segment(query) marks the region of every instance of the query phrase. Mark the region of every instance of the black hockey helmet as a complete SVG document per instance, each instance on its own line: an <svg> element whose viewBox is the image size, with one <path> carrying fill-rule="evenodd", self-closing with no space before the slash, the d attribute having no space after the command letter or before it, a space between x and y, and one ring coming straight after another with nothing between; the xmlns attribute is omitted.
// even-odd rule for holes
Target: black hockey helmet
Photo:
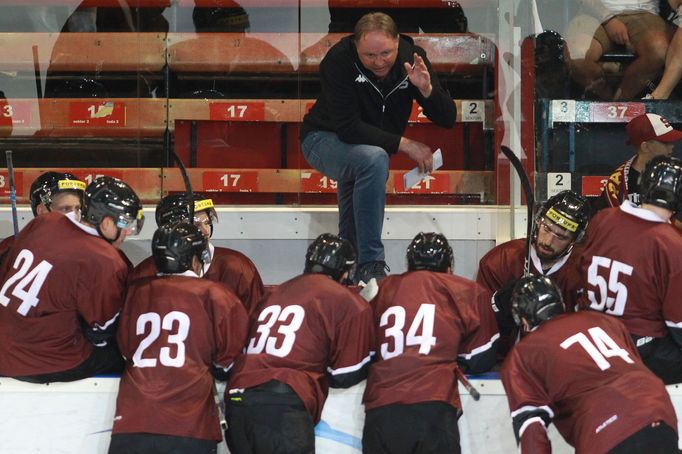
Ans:
<svg viewBox="0 0 682 454"><path fill-rule="evenodd" d="M522 317L527 321L531 329L552 318L565 312L563 300L560 292L552 281L548 277L544 276L529 275L523 277L517 281L512 292L511 300L512 308L512 315L517 326L523 326Z"/></svg>
<svg viewBox="0 0 682 454"><path fill-rule="evenodd" d="M307 250L304 273L319 273L328 275L338 281L343 274L350 271L356 260L356 254L352 244L348 241L332 234L324 233L319 236L310 245Z"/></svg>
<svg viewBox="0 0 682 454"><path fill-rule="evenodd" d="M196 256L202 264L210 263L210 254L208 240L197 226L188 222L181 222L176 224L160 226L155 232L152 241L152 255L157 268L161 273L181 273L192 269L192 259Z"/></svg>
<svg viewBox="0 0 682 454"><path fill-rule="evenodd" d="M535 52L534 50L536 68L543 70L547 70L556 67L563 66L565 62L565 51L566 43L562 36L554 30L545 30L535 36Z"/></svg>
<svg viewBox="0 0 682 454"><path fill-rule="evenodd" d="M191 199L194 203L192 212L190 197L185 193L179 193L175 194L170 194L162 198L156 208L155 215L157 226L161 226L176 223L181 221L192 222L196 222L191 216L196 217L196 214L203 211L207 213L211 236L213 232L213 224L218 222L217 214L212 199L206 197L200 194L193 193Z"/></svg>
<svg viewBox="0 0 682 454"><path fill-rule="evenodd" d="M133 235L138 234L142 229L144 222L143 207L136 193L129 185L122 181L109 176L103 176L96 179L87 186L84 194L82 216L84 220L98 227L104 217L111 217L119 230L130 228Z"/></svg>
<svg viewBox="0 0 682 454"><path fill-rule="evenodd" d="M420 270L425 270L441 272L446 272L449 267L454 268L454 255L452 249L444 235L436 233L425 233L421 232L414 237L407 249L406 257L409 271Z"/></svg>
<svg viewBox="0 0 682 454"><path fill-rule="evenodd" d="M69 192L78 196L82 204L83 195L86 185L71 173L49 171L42 174L32 183L30 190L30 203L34 216L37 216L37 208L39 204L43 204L49 211L52 203L52 197L56 194L62 192Z"/></svg>
<svg viewBox="0 0 682 454"><path fill-rule="evenodd" d="M646 166L640 177L640 202L649 204L667 209L674 212L679 212L682 208L682 160L673 157L659 156L649 161Z"/></svg>
<svg viewBox="0 0 682 454"><path fill-rule="evenodd" d="M579 242L583 238L591 216L591 211L589 203L586 198L570 190L564 190L551 197L541 206L536 215L532 236L533 244L537 239L537 231L538 227L545 219L570 232L573 234L573 242Z"/></svg>

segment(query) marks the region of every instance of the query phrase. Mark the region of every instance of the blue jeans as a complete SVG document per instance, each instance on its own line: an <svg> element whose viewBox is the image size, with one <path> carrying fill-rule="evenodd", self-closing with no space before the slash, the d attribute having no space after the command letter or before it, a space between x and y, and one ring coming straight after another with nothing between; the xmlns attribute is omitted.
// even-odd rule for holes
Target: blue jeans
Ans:
<svg viewBox="0 0 682 454"><path fill-rule="evenodd" d="M315 131L308 134L302 142L302 149L304 156L310 165L328 177L337 181L337 192L339 211L339 236L348 240L355 246L358 256L357 264L361 265L374 261L385 261L385 255L381 237L384 217L385 197L385 188L388 177L389 156L385 150L378 146L359 144L348 144L341 141L335 132Z"/></svg>

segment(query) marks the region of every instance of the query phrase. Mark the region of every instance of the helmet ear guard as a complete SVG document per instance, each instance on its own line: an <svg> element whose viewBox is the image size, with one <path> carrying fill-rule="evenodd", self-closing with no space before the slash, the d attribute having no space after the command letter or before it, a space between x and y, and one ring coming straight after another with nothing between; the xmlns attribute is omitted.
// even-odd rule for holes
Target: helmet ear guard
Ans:
<svg viewBox="0 0 682 454"><path fill-rule="evenodd" d="M304 273L314 273L325 274L338 281L342 277L344 273L349 272L356 260L356 254L354 249L349 241L332 234L326 233L319 235L307 249Z"/></svg>
<svg viewBox="0 0 682 454"><path fill-rule="evenodd" d="M428 233L421 232L414 237L407 249L406 256L409 271L420 270L426 270L440 272L445 272L454 266L454 255L452 249L444 235L432 232Z"/></svg>

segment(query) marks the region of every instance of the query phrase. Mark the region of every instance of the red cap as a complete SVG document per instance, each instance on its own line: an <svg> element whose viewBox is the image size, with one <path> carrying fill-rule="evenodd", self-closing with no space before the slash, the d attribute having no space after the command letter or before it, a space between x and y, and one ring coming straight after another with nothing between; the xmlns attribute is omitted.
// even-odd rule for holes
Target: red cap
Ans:
<svg viewBox="0 0 682 454"><path fill-rule="evenodd" d="M646 113L633 118L627 125L626 129L628 137L627 144L637 146L646 141L653 140L666 143L676 142L682 139L682 131L677 130L672 127L667 119L659 115L652 113Z"/></svg>

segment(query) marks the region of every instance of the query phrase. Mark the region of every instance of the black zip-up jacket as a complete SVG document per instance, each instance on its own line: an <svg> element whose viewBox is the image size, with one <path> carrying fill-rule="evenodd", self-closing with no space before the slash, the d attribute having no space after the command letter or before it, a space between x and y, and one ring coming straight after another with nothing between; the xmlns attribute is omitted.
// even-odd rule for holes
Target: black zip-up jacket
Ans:
<svg viewBox="0 0 682 454"><path fill-rule="evenodd" d="M315 104L304 118L301 130L301 141L310 132L319 130L336 132L341 141L351 144L366 144L380 146L390 154L397 153L401 136L406 128L414 98L423 108L424 113L433 123L446 128L453 128L456 117L456 109L450 95L440 84L423 49L415 44L410 36L400 35L397 59L385 81L378 81L372 72L361 65L352 35L343 38L330 49L320 64L321 92ZM404 66L404 61L413 64L414 51L423 58L431 76L432 94L425 99L416 87L409 82Z"/></svg>

